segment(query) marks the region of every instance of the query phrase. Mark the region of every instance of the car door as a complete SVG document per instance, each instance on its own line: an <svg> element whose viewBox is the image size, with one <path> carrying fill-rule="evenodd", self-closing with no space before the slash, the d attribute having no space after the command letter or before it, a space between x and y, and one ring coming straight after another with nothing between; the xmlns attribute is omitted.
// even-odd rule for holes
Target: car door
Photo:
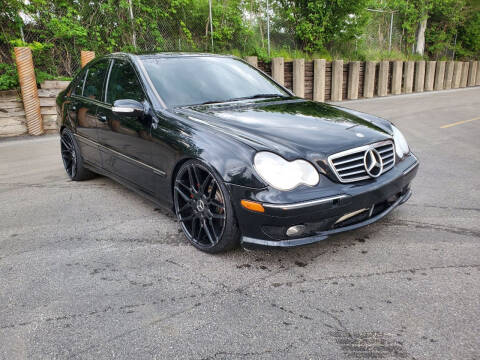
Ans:
<svg viewBox="0 0 480 360"><path fill-rule="evenodd" d="M86 68L83 73L83 77L76 83L72 93L70 107L69 111L76 126L76 137L81 150L82 155L85 161L97 166L101 166L101 159L98 144L98 134L97 129L99 122L97 115L98 106L101 102L104 95L104 83L109 66L109 59L102 59L93 63Z"/></svg>
<svg viewBox="0 0 480 360"><path fill-rule="evenodd" d="M148 116L142 117L135 117L112 113L112 106L116 100L128 99L137 101L144 104L148 109L148 101L134 67L125 59L114 59L110 69L106 86L106 93L105 102L98 108L98 117L102 121L98 128L99 139L101 146L102 167L138 187L142 190L152 195L154 194L151 146L151 121L148 120Z"/></svg>

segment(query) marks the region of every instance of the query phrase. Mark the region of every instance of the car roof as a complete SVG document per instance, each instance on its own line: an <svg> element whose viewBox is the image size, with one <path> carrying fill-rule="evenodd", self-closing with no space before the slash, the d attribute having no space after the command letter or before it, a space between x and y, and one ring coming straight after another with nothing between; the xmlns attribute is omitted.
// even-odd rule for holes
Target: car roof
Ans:
<svg viewBox="0 0 480 360"><path fill-rule="evenodd" d="M144 59L165 58L191 57L213 57L230 58L234 56L230 55L223 55L207 53L180 52L162 52L154 53L136 54L121 52L116 52L106 56L109 57L109 56L114 57L123 57Z"/></svg>

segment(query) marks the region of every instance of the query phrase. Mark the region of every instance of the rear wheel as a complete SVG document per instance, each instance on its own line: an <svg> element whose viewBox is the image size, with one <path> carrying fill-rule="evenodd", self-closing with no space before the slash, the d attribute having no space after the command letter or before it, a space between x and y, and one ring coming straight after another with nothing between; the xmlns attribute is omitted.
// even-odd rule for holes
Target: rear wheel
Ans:
<svg viewBox="0 0 480 360"><path fill-rule="evenodd" d="M174 184L174 202L177 218L186 237L195 247L205 252L214 253L230 250L238 245L239 233L229 195L222 181L208 166L197 160L191 160L182 165L176 176Z"/></svg>
<svg viewBox="0 0 480 360"><path fill-rule="evenodd" d="M72 133L69 129L64 129L61 134L61 154L65 170L70 178L75 181L80 181L89 179L94 177L95 174L84 167L83 159L81 155L79 147Z"/></svg>

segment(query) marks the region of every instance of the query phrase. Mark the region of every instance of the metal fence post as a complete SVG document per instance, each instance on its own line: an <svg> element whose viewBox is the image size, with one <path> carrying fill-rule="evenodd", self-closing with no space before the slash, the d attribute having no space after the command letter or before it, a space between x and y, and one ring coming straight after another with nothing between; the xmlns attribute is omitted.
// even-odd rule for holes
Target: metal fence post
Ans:
<svg viewBox="0 0 480 360"><path fill-rule="evenodd" d="M40 135L44 133L43 122L40 110L40 105L34 68L31 49L27 47L15 47L14 50L20 85L27 124L28 132L31 135Z"/></svg>

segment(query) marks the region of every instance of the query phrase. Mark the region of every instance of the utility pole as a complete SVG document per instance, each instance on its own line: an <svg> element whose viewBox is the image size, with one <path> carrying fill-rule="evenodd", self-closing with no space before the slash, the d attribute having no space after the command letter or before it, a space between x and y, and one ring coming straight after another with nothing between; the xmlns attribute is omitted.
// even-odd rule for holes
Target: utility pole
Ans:
<svg viewBox="0 0 480 360"><path fill-rule="evenodd" d="M454 44L452 58L452 62L455 58L456 49L457 39L457 34L459 33L455 33ZM479 72L480 70L480 69L478 70Z"/></svg>
<svg viewBox="0 0 480 360"><path fill-rule="evenodd" d="M391 15L390 27L389 40L389 52L391 52L392 40L393 24L394 13L392 10Z"/></svg>
<svg viewBox="0 0 480 360"><path fill-rule="evenodd" d="M128 0L129 5L129 9L130 17L132 28L132 43L135 49L136 50L137 50L136 37L135 27L134 20L133 9L132 4L132 0Z"/></svg>
<svg viewBox="0 0 480 360"><path fill-rule="evenodd" d="M20 21L20 31L22 42L25 43L25 38L23 28L23 18L21 16L20 10L18 13L18 18Z"/></svg>
<svg viewBox="0 0 480 360"><path fill-rule="evenodd" d="M213 31L213 27L212 6L212 0L209 0L209 17L210 25L211 41L211 45L212 53L214 50Z"/></svg>
<svg viewBox="0 0 480 360"><path fill-rule="evenodd" d="M269 0L266 0L267 10L267 46L268 56L270 56L270 25L269 8Z"/></svg>

